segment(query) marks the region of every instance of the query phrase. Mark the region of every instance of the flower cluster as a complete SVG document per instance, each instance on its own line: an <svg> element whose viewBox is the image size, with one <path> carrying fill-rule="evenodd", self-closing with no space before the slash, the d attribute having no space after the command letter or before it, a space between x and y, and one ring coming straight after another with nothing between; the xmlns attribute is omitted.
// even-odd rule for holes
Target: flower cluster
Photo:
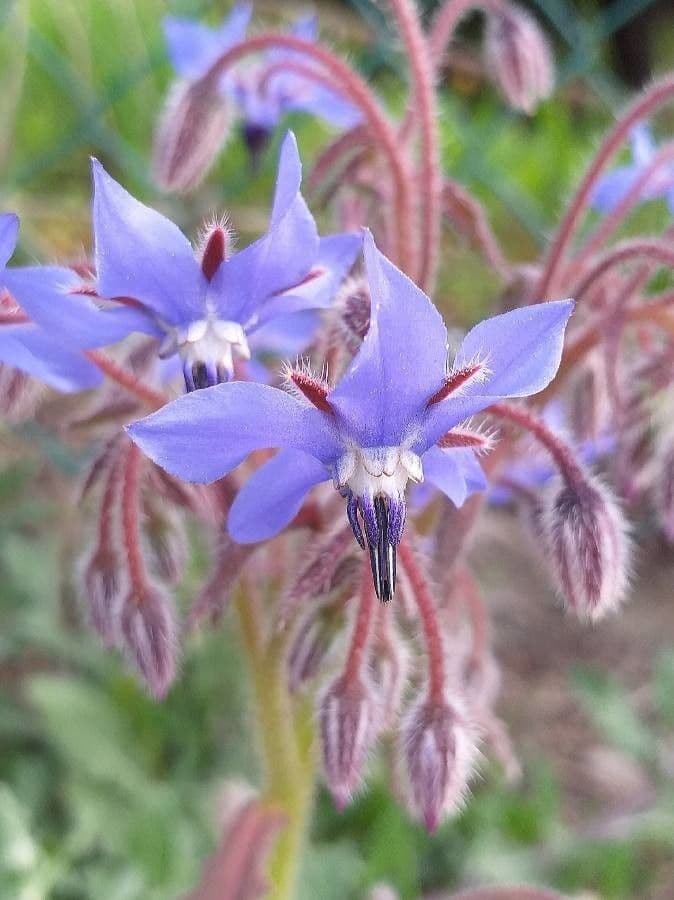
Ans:
<svg viewBox="0 0 674 900"><path fill-rule="evenodd" d="M674 95L674 79L659 81L620 118L594 157L544 258L523 270L510 265L476 197L442 173L434 82L460 12L447 0L425 33L411 0L391 0L409 67L411 88L403 118L395 122L362 76L317 39L315 19L301 19L292 29L246 36L252 9L238 4L219 29L171 17L163 23L169 54L180 83L164 111L155 149L155 175L167 190L192 190L213 163L235 105L249 150L257 159L286 110L302 110L341 128L315 160L306 184L336 231L322 238L301 191L301 156L293 133L283 136L268 231L237 252L227 217L208 223L195 247L167 217L136 199L93 160L92 255L82 264L12 265L19 220L11 212L0 217L0 407L7 420L31 416L51 395L32 392L33 378L53 390L77 395L65 421L91 437L92 461L80 488L83 506L95 508L94 539L84 555L81 582L93 624L107 645L124 651L153 695L164 697L177 673L181 639L205 621L217 622L239 581L247 593L238 604L257 667L281 659L286 708L296 711L299 693L313 693L325 779L340 808L362 785L369 755L382 735L390 732L409 809L431 830L460 805L475 764L480 733L509 774L517 771L516 759L494 710L499 671L485 636L487 615L478 575L464 551L488 500L524 507L536 554L568 609L593 622L617 607L627 591L631 547L624 511L654 513L670 540L674 532L674 445L668 411L674 377L672 291L654 292L652 274L674 266L670 235L611 241L629 213L645 200L672 199L672 145L656 150L644 122ZM487 68L511 106L530 114L553 88L551 52L533 17L507 2L487 5ZM447 297L435 286L447 224L469 238L502 283L502 304L493 316L460 333L446 329L440 310L455 318ZM172 593L189 559L185 520L197 534L216 535L212 567L181 628ZM628 139L634 162L610 171L610 161ZM290 733L291 759L301 759L306 738ZM261 817L263 806L251 801L236 814Z"/></svg>

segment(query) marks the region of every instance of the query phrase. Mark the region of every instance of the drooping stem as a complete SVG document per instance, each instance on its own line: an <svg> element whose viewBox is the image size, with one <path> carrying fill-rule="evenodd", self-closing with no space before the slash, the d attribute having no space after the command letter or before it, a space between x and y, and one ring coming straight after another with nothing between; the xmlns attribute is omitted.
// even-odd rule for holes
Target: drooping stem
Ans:
<svg viewBox="0 0 674 900"><path fill-rule="evenodd" d="M142 552L139 522L139 506L140 472L143 459L140 449L134 443L129 443L123 471L122 500L121 512L122 522L122 536L129 579L135 602L142 602L148 586L148 579Z"/></svg>
<svg viewBox="0 0 674 900"><path fill-rule="evenodd" d="M135 376L102 351L92 350L85 353L88 359L95 365L107 376L144 404L154 410L163 406L168 402L168 398L162 393L151 388L144 384Z"/></svg>
<svg viewBox="0 0 674 900"><path fill-rule="evenodd" d="M230 66L249 55L272 49L290 50L305 55L315 62L331 77L330 88L341 94L360 111L375 141L387 160L393 180L393 201L396 226L396 240L395 253L398 264L406 271L410 273L413 248L410 231L412 223L411 181L404 158L400 150L396 133L383 110L377 98L363 78L338 57L321 45L287 34L258 34L230 48L219 57L200 81L195 84L195 89L216 83ZM316 77L316 71L308 67L307 77Z"/></svg>
<svg viewBox="0 0 674 900"><path fill-rule="evenodd" d="M460 21L469 11L477 9L499 11L504 7L504 0L445 0L435 16L431 27L430 40L431 57L435 68L439 67L447 47L453 36Z"/></svg>
<svg viewBox="0 0 674 900"><path fill-rule="evenodd" d="M559 469L561 474L569 486L576 489L585 484L586 479L572 449L539 418L524 407L508 403L498 403L488 407L488 412L497 417L512 423L528 432L549 452Z"/></svg>
<svg viewBox="0 0 674 900"><path fill-rule="evenodd" d="M603 141L575 194L550 248L545 266L531 299L535 302L543 300L556 286L558 274L566 251L589 201L594 186L613 155L619 148L633 126L641 120L651 115L661 106L674 97L674 77L669 76L656 83L630 107Z"/></svg>
<svg viewBox="0 0 674 900"><path fill-rule="evenodd" d="M358 678L362 671L372 632L372 626L375 604L374 589L368 565L364 565L361 582L360 601L356 620L353 631L344 672L344 680L352 681Z"/></svg>
<svg viewBox="0 0 674 900"><path fill-rule="evenodd" d="M650 260L670 268L674 268L674 250L665 242L660 240L636 239L626 241L612 248L598 258L593 265L585 274L583 278L576 286L573 292L576 300L580 300L599 279L609 271L622 263L632 260L643 259Z"/></svg>
<svg viewBox="0 0 674 900"><path fill-rule="evenodd" d="M564 281L568 280L569 276L581 269L586 262L611 236L643 197L644 193L659 172L674 159L674 143L669 143L661 149L639 175L627 193L611 212L602 219L599 225L583 244L582 248L569 265L562 277Z"/></svg>
<svg viewBox="0 0 674 900"><path fill-rule="evenodd" d="M433 58L422 28L413 0L389 0L397 20L399 30L406 48L412 83L411 103L417 112L420 134L420 156L419 179L420 203L420 227L419 240L420 262L418 273L418 284L428 292L432 292L438 261L440 236L442 183L440 160L437 103L434 87L434 73Z"/></svg>
<svg viewBox="0 0 674 900"><path fill-rule="evenodd" d="M444 646L436 613L435 604L432 597L425 577L416 559L414 551L406 539L399 546L400 557L411 584L413 594L421 619L428 656L429 682L428 686L429 694L429 700L433 702L440 702L444 699L445 676Z"/></svg>

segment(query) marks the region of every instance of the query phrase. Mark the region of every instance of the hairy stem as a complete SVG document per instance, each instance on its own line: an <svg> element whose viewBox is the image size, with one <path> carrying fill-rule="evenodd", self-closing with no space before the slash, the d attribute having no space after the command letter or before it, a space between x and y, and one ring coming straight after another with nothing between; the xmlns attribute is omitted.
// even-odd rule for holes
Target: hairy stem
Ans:
<svg viewBox="0 0 674 900"><path fill-rule="evenodd" d="M417 561L414 551L406 539L399 547L400 557L411 584L412 590L422 623L428 656L429 680L429 700L433 702L439 702L443 700L445 687L445 673L444 648L434 602L425 577Z"/></svg>
<svg viewBox="0 0 674 900"><path fill-rule="evenodd" d="M395 255L398 263L407 272L411 271L412 250L411 233L412 218L411 181L404 158L400 151L396 133L383 110L376 96L365 81L341 59L322 46L291 35L271 34L261 34L246 40L224 52L214 63L195 88L215 83L230 66L249 55L271 49L292 50L305 55L318 64L331 78L330 85L332 90L340 93L363 113L363 117L375 140L387 160L394 183L393 200L396 235ZM314 78L318 73L310 68L308 73Z"/></svg>
<svg viewBox="0 0 674 900"><path fill-rule="evenodd" d="M94 350L85 353L88 359L93 363L107 376L144 404L154 410L163 406L168 402L168 398L163 394L145 385L135 376L102 351Z"/></svg>
<svg viewBox="0 0 674 900"><path fill-rule="evenodd" d="M545 266L531 300L542 300L556 287L558 274L566 251L589 201L593 189L598 179L614 154L624 141L632 127L638 122L653 114L656 110L674 97L674 76L668 76L655 84L630 107L607 136L592 161L580 185L575 194L550 248Z"/></svg>

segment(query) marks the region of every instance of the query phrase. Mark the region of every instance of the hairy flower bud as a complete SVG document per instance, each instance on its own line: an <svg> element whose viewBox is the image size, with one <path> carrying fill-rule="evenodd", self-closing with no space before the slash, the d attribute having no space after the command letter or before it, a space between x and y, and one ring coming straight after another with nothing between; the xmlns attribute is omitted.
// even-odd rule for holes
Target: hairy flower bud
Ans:
<svg viewBox="0 0 674 900"><path fill-rule="evenodd" d="M379 712L371 687L362 678L348 679L343 676L334 681L322 698L319 709L320 733L324 770L328 785L337 805L340 810L346 806L352 794L362 781L364 767L367 755L376 738L378 730Z"/></svg>
<svg viewBox="0 0 674 900"><path fill-rule="evenodd" d="M203 180L228 137L231 115L222 97L214 90L203 85L177 82L169 93L164 110L160 119L154 143L153 168L154 178L159 187L168 192L186 193L194 189Z"/></svg>
<svg viewBox="0 0 674 900"><path fill-rule="evenodd" d="M181 579L185 569L188 554L187 539L181 519L172 512L168 507L149 502L145 504L146 516L144 524L144 533L148 541L148 546L154 562L157 574L160 578L171 584L177 583Z"/></svg>
<svg viewBox="0 0 674 900"><path fill-rule="evenodd" d="M443 816L456 810L464 797L474 765L477 751L474 730L457 699L437 701L423 698L412 710L402 732L403 754L406 766L411 806L430 832L435 831Z"/></svg>
<svg viewBox="0 0 674 900"><path fill-rule="evenodd" d="M630 549L626 523L616 501L608 489L592 476L584 482L573 486L557 482L549 488L543 501L542 519L553 576L561 596L580 618L595 621L619 605L627 588Z"/></svg>
<svg viewBox="0 0 674 900"><path fill-rule="evenodd" d="M170 598L156 587L148 586L140 596L134 591L128 594L124 601L121 614L121 633L127 654L146 684L152 696L159 700L164 698L176 674L178 648L177 631L174 609Z"/></svg>
<svg viewBox="0 0 674 900"><path fill-rule="evenodd" d="M84 568L82 576L82 589L88 603L91 622L106 647L110 648L115 645L118 639L124 577L120 564L113 551L98 547L93 553Z"/></svg>
<svg viewBox="0 0 674 900"><path fill-rule="evenodd" d="M350 353L355 354L359 349L370 325L370 294L367 282L363 276L355 276L346 279L341 288L335 301L336 324L339 336L344 342Z"/></svg>
<svg viewBox="0 0 674 900"><path fill-rule="evenodd" d="M534 18L520 7L507 3L501 9L488 13L485 49L487 67L495 84L499 89L508 103L515 109L530 114L534 112L537 105L551 94L554 84L554 65L550 48L546 38Z"/></svg>
<svg viewBox="0 0 674 900"><path fill-rule="evenodd" d="M375 643L372 664L372 674L375 689L380 699L382 714L382 720L381 725L383 729L391 728L397 720L400 712L404 692L409 676L409 653L406 643L392 627L384 636L379 638Z"/></svg>
<svg viewBox="0 0 674 900"><path fill-rule="evenodd" d="M317 674L344 622L344 610L341 602L322 604L314 604L310 606L307 613L299 622L289 647L288 662L289 688L293 692L298 691L303 685Z"/></svg>

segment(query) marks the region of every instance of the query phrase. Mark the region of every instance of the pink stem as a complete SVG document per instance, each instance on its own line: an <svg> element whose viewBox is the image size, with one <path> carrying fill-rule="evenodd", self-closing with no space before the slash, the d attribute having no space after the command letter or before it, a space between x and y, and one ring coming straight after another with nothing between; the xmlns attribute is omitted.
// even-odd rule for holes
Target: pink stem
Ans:
<svg viewBox="0 0 674 900"><path fill-rule="evenodd" d="M417 282L424 289L431 292L435 280L439 251L441 215L442 182L440 162L437 105L434 87L434 74L433 57L421 28L418 15L412 0L390 0L407 52L413 88L412 103L419 117L421 142L420 177L421 220L420 237L421 259Z"/></svg>
<svg viewBox="0 0 674 900"><path fill-rule="evenodd" d="M429 677L429 702L440 702L444 699L445 679L445 667L443 642L436 614L435 604L432 598L425 578L418 564L413 550L406 539L399 547L400 557L411 584L414 597L422 622L428 655Z"/></svg>
<svg viewBox="0 0 674 900"><path fill-rule="evenodd" d="M442 58L450 42L461 19L471 10L478 9L485 11L493 11L497 12L503 9L505 5L504 0L446 0L435 15L431 28L430 41L431 57L434 67L438 68L442 62Z"/></svg>
<svg viewBox="0 0 674 900"><path fill-rule="evenodd" d="M108 377L152 409L157 409L163 406L168 402L168 398L162 393L154 390L145 385L135 376L126 370L110 357L101 351L91 351L85 353L86 357L93 363Z"/></svg>
<svg viewBox="0 0 674 900"><path fill-rule="evenodd" d="M335 169L347 155L362 150L363 144L366 137L365 129L360 126L356 126L343 134L330 143L326 149L320 154L311 171L307 180L309 190L314 191L318 189L330 175L331 171Z"/></svg>
<svg viewBox="0 0 674 900"><path fill-rule="evenodd" d="M611 213L604 217L599 226L583 245L581 250L572 261L562 277L563 282L568 279L569 274L582 268L585 263L602 244L606 242L641 199L643 193L658 171L674 159L674 143L670 143L661 149L640 175L626 195Z"/></svg>
<svg viewBox="0 0 674 900"><path fill-rule="evenodd" d="M551 431L545 423L522 406L506 403L497 403L489 407L487 411L493 415L513 423L532 434L536 439L551 455L567 484L572 488L576 490L586 483L586 479L573 451L561 438Z"/></svg>
<svg viewBox="0 0 674 900"><path fill-rule="evenodd" d="M140 472L142 460L140 449L134 444L129 444L123 476L122 499L122 531L128 571L133 596L136 602L142 602L148 586L147 575L141 549L141 543L139 523L139 504Z"/></svg>
<svg viewBox="0 0 674 900"><path fill-rule="evenodd" d="M556 285L556 279L566 251L581 217L589 201L591 193L597 180L634 125L639 121L648 117L658 108L670 100L674 94L674 76L668 76L655 84L631 106L606 137L598 152L595 156L580 185L563 220L549 251L546 263L532 298L533 302L546 297Z"/></svg>
<svg viewBox="0 0 674 900"><path fill-rule="evenodd" d="M584 296L597 280L613 268L629 260L647 258L670 268L674 268L674 251L665 241L637 239L626 241L612 248L600 257L573 290L576 300L580 300Z"/></svg>
<svg viewBox="0 0 674 900"><path fill-rule="evenodd" d="M372 625L375 603L374 590L368 565L364 565L360 593L360 603L357 617L352 636L343 677L348 682L352 682L361 676L372 631Z"/></svg>
<svg viewBox="0 0 674 900"><path fill-rule="evenodd" d="M403 156L400 151L397 135L368 84L344 62L322 46L288 34L260 34L230 48L219 57L195 87L216 83L225 71L237 61L251 54L271 49L286 49L302 53L321 65L332 78L329 83L332 89L342 94L359 109L388 161L394 183L394 216L397 228L396 241L396 256L401 268L408 272L411 268L412 247L410 230L412 223L411 182ZM316 71L308 67L307 77L316 77Z"/></svg>

